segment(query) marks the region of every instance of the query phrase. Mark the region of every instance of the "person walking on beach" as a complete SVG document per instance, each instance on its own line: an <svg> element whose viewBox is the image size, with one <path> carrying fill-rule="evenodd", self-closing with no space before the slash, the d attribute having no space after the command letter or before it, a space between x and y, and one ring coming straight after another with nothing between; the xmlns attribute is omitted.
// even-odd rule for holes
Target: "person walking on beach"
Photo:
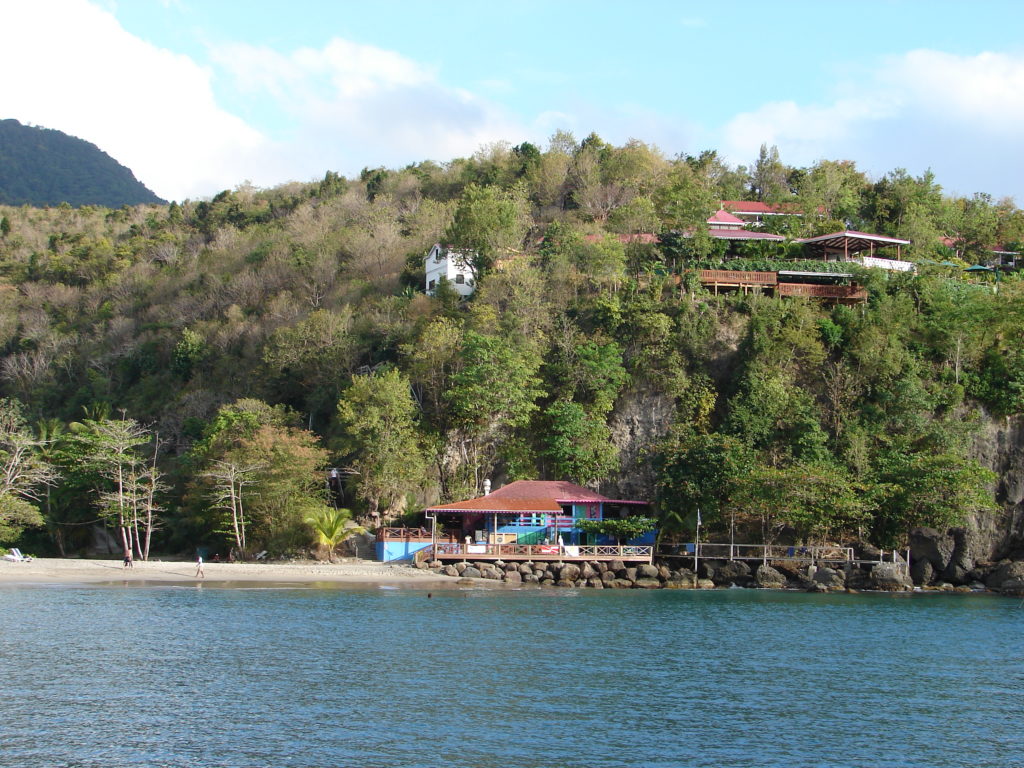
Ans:
<svg viewBox="0 0 1024 768"><path fill-rule="evenodd" d="M203 559L201 555L197 558L197 570L195 576L197 578L205 578L203 567Z"/></svg>
<svg viewBox="0 0 1024 768"><path fill-rule="evenodd" d="M133 568L133 562L131 550L126 550L123 561L123 568L127 569L129 568Z"/></svg>

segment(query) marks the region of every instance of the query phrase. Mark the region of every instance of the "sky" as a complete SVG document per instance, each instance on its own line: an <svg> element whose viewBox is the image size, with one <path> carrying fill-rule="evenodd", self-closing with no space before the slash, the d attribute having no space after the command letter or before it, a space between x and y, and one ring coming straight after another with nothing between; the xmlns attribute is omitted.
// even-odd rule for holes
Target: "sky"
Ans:
<svg viewBox="0 0 1024 768"><path fill-rule="evenodd" d="M656 145L670 157L713 149L731 164L752 165L761 144L776 145L785 164L805 167L823 159L853 161L874 180L899 167L916 176L930 169L948 194L1010 196L1024 206L1024 3L1017 0L785 0L748 2L527 0L492 3L439 0L0 0L4 37L0 58L0 117L60 130L92 142L123 164L162 198L201 199L246 183L261 187L320 179L328 169L352 177L365 167L399 167L427 159L442 162L472 154L492 142L532 142L543 148L555 130L569 130L581 139L593 131L615 145L633 138Z"/></svg>

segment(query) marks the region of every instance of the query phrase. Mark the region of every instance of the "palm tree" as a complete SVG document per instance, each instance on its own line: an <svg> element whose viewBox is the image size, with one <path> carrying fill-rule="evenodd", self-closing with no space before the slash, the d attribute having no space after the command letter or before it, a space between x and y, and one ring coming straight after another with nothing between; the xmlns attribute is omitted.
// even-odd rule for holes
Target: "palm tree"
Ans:
<svg viewBox="0 0 1024 768"><path fill-rule="evenodd" d="M327 551L327 559L332 560L336 550L339 545L354 535L366 533L366 529L351 522L352 515L349 509L323 507L305 520L312 526L317 537L318 544Z"/></svg>

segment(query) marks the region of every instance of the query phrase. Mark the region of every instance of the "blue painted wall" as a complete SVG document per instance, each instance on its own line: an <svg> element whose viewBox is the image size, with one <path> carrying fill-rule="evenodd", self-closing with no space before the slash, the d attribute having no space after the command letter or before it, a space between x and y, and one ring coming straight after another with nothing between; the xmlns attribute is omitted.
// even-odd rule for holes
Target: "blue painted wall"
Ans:
<svg viewBox="0 0 1024 768"><path fill-rule="evenodd" d="M416 541L412 542L398 541L392 541L380 542L379 540L376 544L376 556L379 561L386 562L411 560L415 552L430 547L430 541L424 542Z"/></svg>

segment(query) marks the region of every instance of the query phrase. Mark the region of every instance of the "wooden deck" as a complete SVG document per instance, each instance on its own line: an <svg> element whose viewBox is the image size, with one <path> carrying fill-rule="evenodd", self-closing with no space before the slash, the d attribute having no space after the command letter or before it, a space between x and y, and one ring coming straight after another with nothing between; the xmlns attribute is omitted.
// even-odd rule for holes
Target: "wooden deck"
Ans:
<svg viewBox="0 0 1024 768"><path fill-rule="evenodd" d="M858 285L827 285L808 283L789 283L779 282L779 273L735 270L715 270L703 269L698 271L698 276L703 286L710 289L717 295L720 291L763 292L778 296L801 297L818 299L828 303L851 304L861 303L867 300L867 291Z"/></svg>

